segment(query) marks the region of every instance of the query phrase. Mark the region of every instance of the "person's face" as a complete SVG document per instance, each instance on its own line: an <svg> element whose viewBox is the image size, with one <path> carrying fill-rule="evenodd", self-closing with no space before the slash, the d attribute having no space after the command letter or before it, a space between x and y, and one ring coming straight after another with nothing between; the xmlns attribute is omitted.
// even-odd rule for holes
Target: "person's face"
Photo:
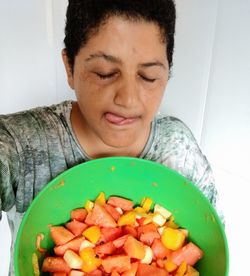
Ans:
<svg viewBox="0 0 250 276"><path fill-rule="evenodd" d="M75 91L82 118L82 126L85 132L100 140L106 145L117 148L122 147L128 147L137 141L144 135L149 132L151 122L160 104L168 78L169 68L166 53L166 44L162 42L159 27L153 23L142 21L133 22L119 17L111 17L105 24L101 26L98 32L90 38L86 45L83 47L75 58L74 71L72 76L68 65L68 78L69 84ZM66 56L64 53L64 61L67 61Z"/></svg>

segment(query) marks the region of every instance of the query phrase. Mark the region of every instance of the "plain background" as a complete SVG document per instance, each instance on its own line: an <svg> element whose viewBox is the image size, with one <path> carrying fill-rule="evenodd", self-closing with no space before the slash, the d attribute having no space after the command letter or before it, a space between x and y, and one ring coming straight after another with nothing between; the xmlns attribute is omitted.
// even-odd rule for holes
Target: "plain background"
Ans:
<svg viewBox="0 0 250 276"><path fill-rule="evenodd" d="M177 12L176 44L172 77L169 82L161 108L161 112L178 117L184 121L192 130L197 140L212 166L221 198L221 203L226 219L226 230L230 251L230 276L245 275L249 263L247 224L249 205L249 189L250 179L249 175L250 155L250 25L250 0L176 0ZM60 55L62 47L63 33L67 0L0 0L0 113L5 114L37 106L47 105L59 102L66 99L74 99L74 94L67 86L66 77ZM10 236L5 216L0 224L0 276L6 276L8 269Z"/></svg>

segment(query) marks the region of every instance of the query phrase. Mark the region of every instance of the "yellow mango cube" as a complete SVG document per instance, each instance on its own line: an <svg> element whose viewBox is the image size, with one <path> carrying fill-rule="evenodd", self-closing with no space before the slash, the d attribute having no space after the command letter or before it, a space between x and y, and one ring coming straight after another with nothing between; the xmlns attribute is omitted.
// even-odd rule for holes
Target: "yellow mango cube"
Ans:
<svg viewBox="0 0 250 276"><path fill-rule="evenodd" d="M178 229L173 229L169 227L166 227L163 232L161 238L161 240L164 246L169 249L174 250L176 250L182 247L184 243L185 239L185 236L183 232Z"/></svg>
<svg viewBox="0 0 250 276"><path fill-rule="evenodd" d="M83 236L87 238L91 243L96 244L99 239L100 239L101 233L100 228L97 226L92 226L88 228L83 232Z"/></svg>

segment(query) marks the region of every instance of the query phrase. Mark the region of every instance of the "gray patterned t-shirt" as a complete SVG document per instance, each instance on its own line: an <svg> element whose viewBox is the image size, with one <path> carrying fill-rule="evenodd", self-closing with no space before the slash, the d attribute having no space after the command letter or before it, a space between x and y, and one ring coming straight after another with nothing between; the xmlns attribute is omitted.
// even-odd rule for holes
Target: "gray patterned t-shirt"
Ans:
<svg viewBox="0 0 250 276"><path fill-rule="evenodd" d="M14 241L23 214L39 191L52 179L67 169L78 164L90 160L79 144L73 132L70 120L70 116L72 104L69 100L62 103L48 107L41 107L9 115L0 115L0 218L2 210L7 212L12 235ZM204 194L216 208L217 193L209 164L207 160L200 150L195 139L189 129L179 120L173 117L156 117L152 123L150 136L140 158L155 161L175 170L192 181Z"/></svg>

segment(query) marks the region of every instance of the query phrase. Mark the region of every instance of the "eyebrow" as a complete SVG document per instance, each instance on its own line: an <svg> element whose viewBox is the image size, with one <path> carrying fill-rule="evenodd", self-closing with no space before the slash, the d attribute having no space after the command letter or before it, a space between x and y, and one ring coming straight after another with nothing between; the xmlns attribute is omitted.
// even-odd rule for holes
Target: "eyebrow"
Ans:
<svg viewBox="0 0 250 276"><path fill-rule="evenodd" d="M87 59L86 57L85 62L89 62L93 60L101 58L101 59L105 59L107 61L118 64L122 64L122 60L117 57L107 54L103 52L97 52L99 53L91 54ZM166 66L162 63L158 61L154 61L152 62L148 62L139 64L139 67L143 67L147 68L149 67L158 66L162 68L166 69Z"/></svg>
<svg viewBox="0 0 250 276"><path fill-rule="evenodd" d="M140 67L145 67L148 68L146 67L158 66L163 68L166 69L166 66L162 63L158 61L154 61L156 62L151 62L139 64Z"/></svg>
<svg viewBox="0 0 250 276"><path fill-rule="evenodd" d="M92 54L87 58L84 60L87 62L89 62L95 59L101 58L113 63L123 64L122 63L122 61L118 58L111 55L106 54L102 52L97 52L99 53Z"/></svg>

